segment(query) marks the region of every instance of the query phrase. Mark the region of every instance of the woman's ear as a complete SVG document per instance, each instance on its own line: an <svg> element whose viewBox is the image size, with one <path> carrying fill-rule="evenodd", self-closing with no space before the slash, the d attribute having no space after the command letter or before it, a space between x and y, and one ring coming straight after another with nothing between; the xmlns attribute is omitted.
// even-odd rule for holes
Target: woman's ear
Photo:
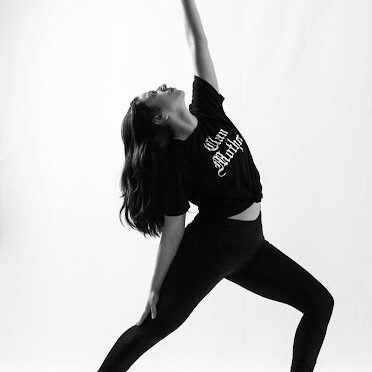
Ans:
<svg viewBox="0 0 372 372"><path fill-rule="evenodd" d="M168 119L168 115L164 114L157 114L159 115L155 115L153 119L153 123L156 125L161 125Z"/></svg>

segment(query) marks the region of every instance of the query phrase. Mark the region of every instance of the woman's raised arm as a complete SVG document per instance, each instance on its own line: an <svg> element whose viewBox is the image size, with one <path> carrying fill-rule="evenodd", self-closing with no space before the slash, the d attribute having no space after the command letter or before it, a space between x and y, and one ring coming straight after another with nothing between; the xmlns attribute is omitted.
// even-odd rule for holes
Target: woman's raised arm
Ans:
<svg viewBox="0 0 372 372"><path fill-rule="evenodd" d="M191 51L194 67L194 73L205 80L215 88L218 93L219 91L218 83L213 63L210 55L207 38L205 34L201 20L194 0L181 0L184 12L185 20L186 39Z"/></svg>

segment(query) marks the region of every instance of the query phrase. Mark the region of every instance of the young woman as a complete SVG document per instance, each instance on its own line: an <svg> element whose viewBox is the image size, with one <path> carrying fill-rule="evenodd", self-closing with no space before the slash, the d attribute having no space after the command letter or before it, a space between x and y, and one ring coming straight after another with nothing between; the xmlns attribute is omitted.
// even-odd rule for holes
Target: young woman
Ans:
<svg viewBox="0 0 372 372"><path fill-rule="evenodd" d="M183 91L164 84L133 99L122 125L122 134L125 150L125 163L121 181L124 211L128 225L146 235L161 236L155 269L145 310L139 321L124 332L113 346L100 367L98 372L124 372L146 351L179 327L188 317L201 300L223 279L229 280L261 296L288 304L303 313L294 338L291 372L313 372L333 309L334 301L328 290L307 271L264 238L262 227L261 201L263 197L259 174L243 136L226 115L222 105L224 98L220 93L206 38L194 0L182 0L187 39L193 59L195 71L191 104L186 108ZM189 208L189 201L197 205L200 212L185 228L185 214Z"/></svg>

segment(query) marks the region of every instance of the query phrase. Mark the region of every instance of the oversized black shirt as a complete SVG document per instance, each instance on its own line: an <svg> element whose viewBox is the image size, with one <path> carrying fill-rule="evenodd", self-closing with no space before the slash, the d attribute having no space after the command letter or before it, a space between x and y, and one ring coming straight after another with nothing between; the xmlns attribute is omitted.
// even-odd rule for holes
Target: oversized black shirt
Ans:
<svg viewBox="0 0 372 372"><path fill-rule="evenodd" d="M198 118L198 125L185 140L173 139L167 149L165 160L162 166L159 186L160 194L160 204L165 215L180 215L189 210L190 202L197 205L200 214L228 217L243 211L255 202L259 202L263 197L259 173L255 165L247 143L240 132L225 114L222 104L225 98L219 93L206 81L194 74L192 101L189 107L190 112Z"/></svg>

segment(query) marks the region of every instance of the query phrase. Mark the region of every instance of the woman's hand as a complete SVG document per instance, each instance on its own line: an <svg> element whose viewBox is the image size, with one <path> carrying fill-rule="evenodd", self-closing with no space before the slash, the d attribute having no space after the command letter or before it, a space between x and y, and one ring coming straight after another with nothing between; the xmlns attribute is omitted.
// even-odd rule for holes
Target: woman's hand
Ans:
<svg viewBox="0 0 372 372"><path fill-rule="evenodd" d="M150 311L151 311L151 316L154 320L157 314L156 306L158 301L159 295L159 291L155 290L151 290L148 298L145 310L140 319L136 324L137 326L141 325L144 320L147 316Z"/></svg>

